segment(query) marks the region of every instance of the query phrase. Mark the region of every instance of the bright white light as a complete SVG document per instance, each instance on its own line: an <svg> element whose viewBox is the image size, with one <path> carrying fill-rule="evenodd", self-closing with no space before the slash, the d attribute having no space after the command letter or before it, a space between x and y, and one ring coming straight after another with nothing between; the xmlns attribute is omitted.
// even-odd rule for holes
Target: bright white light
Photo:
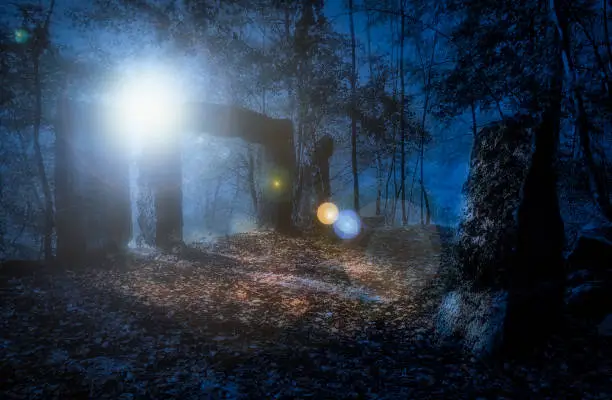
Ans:
<svg viewBox="0 0 612 400"><path fill-rule="evenodd" d="M179 124L181 117L181 101L178 84L172 77L159 71L148 70L139 72L122 81L116 93L114 108L117 113L112 117L116 119L113 124L120 132L141 140L149 138L158 138L165 135L174 134L180 129Z"/></svg>

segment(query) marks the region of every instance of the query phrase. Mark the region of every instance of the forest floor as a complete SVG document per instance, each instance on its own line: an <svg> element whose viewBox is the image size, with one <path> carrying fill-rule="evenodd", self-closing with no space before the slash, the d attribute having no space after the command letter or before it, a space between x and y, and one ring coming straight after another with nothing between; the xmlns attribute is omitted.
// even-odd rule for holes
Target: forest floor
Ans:
<svg viewBox="0 0 612 400"><path fill-rule="evenodd" d="M510 363L488 365L463 353L457 342L436 340L433 314L441 299L445 238L435 229L380 230L363 246L350 246L307 237L287 238L264 232L237 235L175 256L146 251L135 252L119 266L68 271L41 270L29 275L0 279L0 399L49 399L230 398L279 399L302 398L325 399L528 399L611 398L612 382L609 363L612 347L585 335L571 343L558 343L545 365Z"/></svg>

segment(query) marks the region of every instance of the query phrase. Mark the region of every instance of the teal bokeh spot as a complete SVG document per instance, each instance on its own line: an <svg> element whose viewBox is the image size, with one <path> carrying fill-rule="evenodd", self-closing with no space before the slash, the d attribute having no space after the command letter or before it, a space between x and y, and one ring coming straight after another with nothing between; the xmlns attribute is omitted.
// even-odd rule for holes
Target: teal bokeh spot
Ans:
<svg viewBox="0 0 612 400"><path fill-rule="evenodd" d="M29 32L27 30L23 29L17 29L14 34L15 40L18 43L24 43L28 41L30 36Z"/></svg>

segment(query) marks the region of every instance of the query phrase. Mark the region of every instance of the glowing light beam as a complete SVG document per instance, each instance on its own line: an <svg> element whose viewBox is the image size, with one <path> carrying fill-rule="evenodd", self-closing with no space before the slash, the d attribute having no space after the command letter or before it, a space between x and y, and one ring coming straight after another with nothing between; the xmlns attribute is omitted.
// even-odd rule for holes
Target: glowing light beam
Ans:
<svg viewBox="0 0 612 400"><path fill-rule="evenodd" d="M129 77L121 82L115 93L114 102L116 113L112 116L115 127L120 132L142 140L150 138L155 139L175 133L180 128L181 114L180 93L177 83L170 74L164 73L160 70L149 69Z"/></svg>

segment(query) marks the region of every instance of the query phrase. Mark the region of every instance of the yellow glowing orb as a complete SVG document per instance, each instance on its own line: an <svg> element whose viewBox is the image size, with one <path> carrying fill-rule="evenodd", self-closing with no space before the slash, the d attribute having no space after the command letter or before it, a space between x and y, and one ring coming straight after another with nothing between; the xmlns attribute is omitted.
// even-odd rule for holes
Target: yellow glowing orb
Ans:
<svg viewBox="0 0 612 400"><path fill-rule="evenodd" d="M278 180L274 180L273 182L273 186L276 188L280 188L281 184L282 183Z"/></svg>
<svg viewBox="0 0 612 400"><path fill-rule="evenodd" d="M337 206L331 202L327 202L320 205L317 210L317 217L320 222L326 225L330 225L334 223L337 219L339 214L339 210Z"/></svg>

